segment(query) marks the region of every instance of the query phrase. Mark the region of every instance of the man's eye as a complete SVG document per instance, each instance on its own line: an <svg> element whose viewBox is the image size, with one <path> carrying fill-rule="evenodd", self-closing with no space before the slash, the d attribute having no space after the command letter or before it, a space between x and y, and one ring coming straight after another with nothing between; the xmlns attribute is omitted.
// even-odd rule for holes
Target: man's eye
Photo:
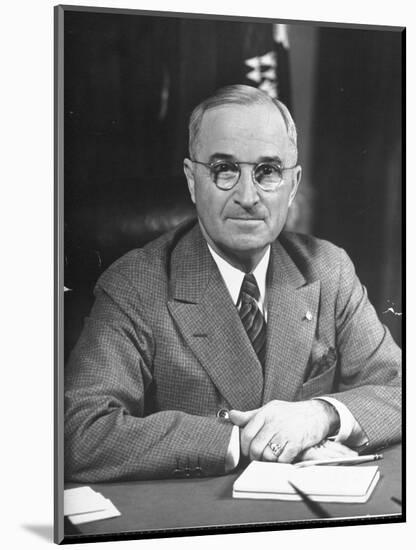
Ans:
<svg viewBox="0 0 416 550"><path fill-rule="evenodd" d="M268 179L277 179L281 176L281 172L280 168L276 165L272 164L262 164L257 167L256 172L256 177L260 180L265 178Z"/></svg>
<svg viewBox="0 0 416 550"><path fill-rule="evenodd" d="M277 167L273 166L275 165L264 164L258 168L261 174L268 175L273 174L278 172Z"/></svg>
<svg viewBox="0 0 416 550"><path fill-rule="evenodd" d="M219 163L214 166L214 172L218 174L228 172L235 172L235 168L231 164L227 163Z"/></svg>

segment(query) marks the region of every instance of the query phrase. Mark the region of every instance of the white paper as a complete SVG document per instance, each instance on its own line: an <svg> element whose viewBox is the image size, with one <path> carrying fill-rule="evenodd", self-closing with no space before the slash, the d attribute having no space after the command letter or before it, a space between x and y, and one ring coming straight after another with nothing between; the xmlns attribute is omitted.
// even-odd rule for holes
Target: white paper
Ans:
<svg viewBox="0 0 416 550"><path fill-rule="evenodd" d="M81 487L79 488L64 490L64 515L66 516L74 514L79 514L103 510L106 508L106 499L99 493L94 491L89 487Z"/></svg>
<svg viewBox="0 0 416 550"><path fill-rule="evenodd" d="M69 520L70 520L72 524L76 525L89 522L94 521L120 516L121 514L109 499L105 499L106 503L106 508L103 510L94 512L79 514L74 514L69 516Z"/></svg>
<svg viewBox="0 0 416 550"><path fill-rule="evenodd" d="M233 484L233 498L267 498L285 500L301 500L290 482L314 500L325 502L363 502L367 501L379 478L378 466L311 466L300 468L290 464L285 464L253 461Z"/></svg>

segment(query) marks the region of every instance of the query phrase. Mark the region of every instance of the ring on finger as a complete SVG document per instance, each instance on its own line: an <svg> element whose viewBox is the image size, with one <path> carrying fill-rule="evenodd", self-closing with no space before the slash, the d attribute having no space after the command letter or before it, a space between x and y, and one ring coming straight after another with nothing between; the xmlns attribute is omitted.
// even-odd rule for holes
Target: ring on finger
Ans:
<svg viewBox="0 0 416 550"><path fill-rule="evenodd" d="M269 447L277 459L280 455L281 455L287 443L287 440L285 443L281 444L270 441L268 444Z"/></svg>

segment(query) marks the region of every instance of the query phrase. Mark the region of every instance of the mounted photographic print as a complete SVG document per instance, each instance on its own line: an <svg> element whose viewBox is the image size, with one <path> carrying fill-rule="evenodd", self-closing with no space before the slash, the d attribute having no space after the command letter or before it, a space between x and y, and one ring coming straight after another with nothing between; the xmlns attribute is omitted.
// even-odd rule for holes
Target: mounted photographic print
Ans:
<svg viewBox="0 0 416 550"><path fill-rule="evenodd" d="M55 6L56 206L55 541L65 543L360 524L405 521L405 502L402 487L402 239L404 28L68 6Z"/></svg>

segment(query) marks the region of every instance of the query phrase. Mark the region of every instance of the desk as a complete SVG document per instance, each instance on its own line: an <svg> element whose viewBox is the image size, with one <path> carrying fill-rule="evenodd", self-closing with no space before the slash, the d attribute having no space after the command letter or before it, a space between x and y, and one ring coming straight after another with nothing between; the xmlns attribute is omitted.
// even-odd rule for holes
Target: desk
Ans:
<svg viewBox="0 0 416 550"><path fill-rule="evenodd" d="M274 523L277 527L280 522L309 521L317 519L302 502L232 499L232 484L241 472L219 477L194 479L182 479L90 484L93 489L111 500L121 513L120 517L83 524L74 529L81 534L92 535L122 533L127 531L142 532L202 527L265 524ZM375 516L390 516L400 520L402 509L391 497L402 500L401 469L401 445L383 451L384 459L378 462L381 473L381 478L368 502L364 504L322 504L333 519ZM80 486L75 484L67 484L66 488Z"/></svg>

